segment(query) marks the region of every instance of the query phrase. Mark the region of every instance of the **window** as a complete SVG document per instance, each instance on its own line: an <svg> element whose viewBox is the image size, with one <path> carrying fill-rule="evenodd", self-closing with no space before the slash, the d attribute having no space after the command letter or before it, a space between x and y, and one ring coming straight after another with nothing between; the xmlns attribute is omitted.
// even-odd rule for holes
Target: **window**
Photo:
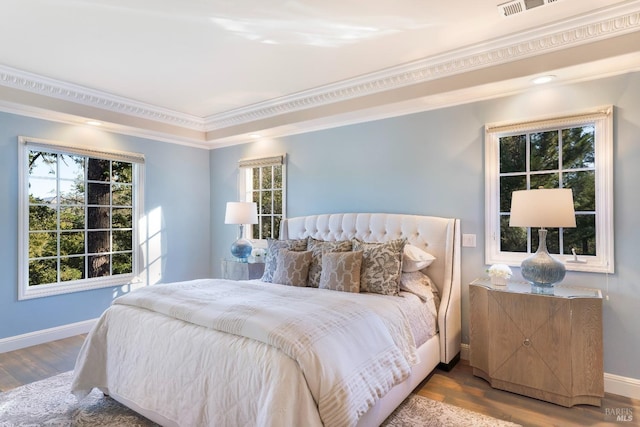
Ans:
<svg viewBox="0 0 640 427"><path fill-rule="evenodd" d="M569 188L573 190L576 215L576 228L549 229L547 239L548 251L564 261L575 259L573 251L581 262L565 263L567 270L602 272L613 272L613 253L612 122L612 106L588 112L557 118L508 124L486 125L485 170L486 177L485 256L487 264L504 263L516 266L538 248L538 234L529 228L509 227L509 219L512 191L542 188Z"/></svg>
<svg viewBox="0 0 640 427"><path fill-rule="evenodd" d="M286 184L285 155L264 158L241 160L239 164L240 170L240 201L256 202L258 206L258 215L259 223L249 228L247 238L256 239L278 238L281 220L286 217Z"/></svg>
<svg viewBox="0 0 640 427"><path fill-rule="evenodd" d="M57 142L20 137L20 178L19 252L20 260L19 300L97 288L117 284L131 283L137 272L137 225L141 208L140 184L141 180L143 157L135 154L99 152Z"/></svg>

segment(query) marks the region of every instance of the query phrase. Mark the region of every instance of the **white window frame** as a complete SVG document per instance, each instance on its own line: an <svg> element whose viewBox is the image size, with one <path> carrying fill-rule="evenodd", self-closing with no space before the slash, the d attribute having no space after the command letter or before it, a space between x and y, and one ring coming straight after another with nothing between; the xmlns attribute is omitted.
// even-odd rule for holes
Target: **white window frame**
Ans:
<svg viewBox="0 0 640 427"><path fill-rule="evenodd" d="M287 192L286 153L274 156L243 159L239 160L238 165L239 169L238 180L239 201L243 202L252 200L253 185L252 180L252 172L254 168L260 167L281 165L282 169L282 219L286 219ZM250 226L244 228L245 238L249 239L260 247L266 246L266 239L253 239L253 228ZM261 216L260 211L258 213L259 219ZM271 236L275 239L280 236Z"/></svg>
<svg viewBox="0 0 640 427"><path fill-rule="evenodd" d="M64 142L21 136L18 139L19 180L18 254L19 258L18 299L22 300L83 291L117 285L125 285L139 282L140 264L142 258L140 252L138 225L143 211L144 165L144 156L140 154L114 151L102 151ZM29 179L28 154L31 148L53 153L85 156L114 161L123 161L132 163L133 191L133 228L132 235L133 239L132 274L121 274L105 277L91 278L33 286L29 286Z"/></svg>
<svg viewBox="0 0 640 427"><path fill-rule="evenodd" d="M568 271L614 273L614 236L613 213L613 106L605 106L565 115L517 122L486 124L485 129L485 261L488 265L499 263L519 267L522 261L532 253L500 252L500 180L499 137L519 132L527 133L578 126L593 123L595 127L596 247L596 256L579 256L580 263L569 263L565 262L573 259L573 255L553 255L563 262Z"/></svg>

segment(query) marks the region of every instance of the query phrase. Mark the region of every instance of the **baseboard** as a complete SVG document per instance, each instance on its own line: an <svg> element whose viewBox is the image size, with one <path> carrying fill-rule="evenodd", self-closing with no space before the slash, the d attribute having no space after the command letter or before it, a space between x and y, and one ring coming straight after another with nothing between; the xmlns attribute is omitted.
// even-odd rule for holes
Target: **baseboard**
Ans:
<svg viewBox="0 0 640 427"><path fill-rule="evenodd" d="M632 378L619 376L614 374L604 373L604 386L605 392L635 399L640 399L640 380ZM460 359L468 361L469 359L469 345L462 342L461 347Z"/></svg>
<svg viewBox="0 0 640 427"><path fill-rule="evenodd" d="M85 321L64 325L57 327L51 328L11 337L0 339L0 353L3 353L53 341L89 332L98 319L91 319Z"/></svg>
<svg viewBox="0 0 640 427"><path fill-rule="evenodd" d="M640 380L626 377L619 376L614 374L604 373L604 384L605 392L640 400Z"/></svg>

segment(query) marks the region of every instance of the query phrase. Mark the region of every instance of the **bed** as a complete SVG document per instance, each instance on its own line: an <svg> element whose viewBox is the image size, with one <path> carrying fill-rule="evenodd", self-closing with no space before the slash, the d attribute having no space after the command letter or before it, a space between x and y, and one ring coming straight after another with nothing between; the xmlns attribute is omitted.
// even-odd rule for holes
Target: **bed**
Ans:
<svg viewBox="0 0 640 427"><path fill-rule="evenodd" d="M250 425L273 426L294 425L377 426L438 366L450 367L459 359L461 333L460 292L460 245L459 220L427 216L373 213L313 215L282 220L280 241L345 242L356 238L362 247L374 242L388 244L400 240L435 257L420 273L429 278L439 299L432 334L415 342L419 330L408 315L404 304L420 298L403 291L401 297L279 285L257 281L232 282L219 279L205 279L143 288L119 299L103 314L87 337L77 361L71 390L80 399L95 387L139 413L164 426L219 425ZM326 260L338 259L338 255L324 254ZM301 259L304 252L286 253ZM415 333L399 333L410 329Z"/></svg>

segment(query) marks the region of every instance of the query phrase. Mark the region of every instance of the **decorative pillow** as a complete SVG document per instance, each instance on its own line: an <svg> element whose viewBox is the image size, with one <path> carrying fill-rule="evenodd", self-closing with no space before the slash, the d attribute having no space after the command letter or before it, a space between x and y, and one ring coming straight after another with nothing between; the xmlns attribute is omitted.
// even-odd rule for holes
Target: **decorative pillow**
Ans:
<svg viewBox="0 0 640 427"><path fill-rule="evenodd" d="M402 272L415 272L423 269L429 266L436 258L432 255L416 246L410 244L406 244L403 251L403 263Z"/></svg>
<svg viewBox="0 0 640 427"><path fill-rule="evenodd" d="M309 272L309 287L318 287L320 282L321 273L323 266L322 261L323 257L323 253L330 252L342 252L351 251L352 247L352 241L325 241L317 240L309 236L307 246L307 250L312 251L312 259Z"/></svg>
<svg viewBox="0 0 640 427"><path fill-rule="evenodd" d="M327 252L322 255L322 267L319 288L340 291L358 293L360 290L360 279L363 251L357 251L353 252Z"/></svg>
<svg viewBox="0 0 640 427"><path fill-rule="evenodd" d="M403 249L406 243L406 239L398 239L383 243L365 243L353 238L352 242L354 251L363 250L363 258L361 272L361 283L360 290L363 292L369 292L387 295L398 295L399 289L399 282L402 266L402 257Z"/></svg>
<svg viewBox="0 0 640 427"><path fill-rule="evenodd" d="M278 253L281 249L288 249L294 251L305 251L307 246L307 239L293 240L284 240L268 239L267 254L265 258L265 268L261 280L265 282L271 282L276 268L276 261Z"/></svg>
<svg viewBox="0 0 640 427"><path fill-rule="evenodd" d="M408 272L402 273L400 281L400 290L412 293L419 297L422 301L426 302L433 299L435 303L436 308L438 307L440 302L438 289L437 288L429 276L419 271L415 272Z"/></svg>
<svg viewBox="0 0 640 427"><path fill-rule="evenodd" d="M272 280L273 283L291 286L305 287L307 285L308 273L312 255L311 251L292 251L285 249L281 249L276 258L276 268Z"/></svg>

